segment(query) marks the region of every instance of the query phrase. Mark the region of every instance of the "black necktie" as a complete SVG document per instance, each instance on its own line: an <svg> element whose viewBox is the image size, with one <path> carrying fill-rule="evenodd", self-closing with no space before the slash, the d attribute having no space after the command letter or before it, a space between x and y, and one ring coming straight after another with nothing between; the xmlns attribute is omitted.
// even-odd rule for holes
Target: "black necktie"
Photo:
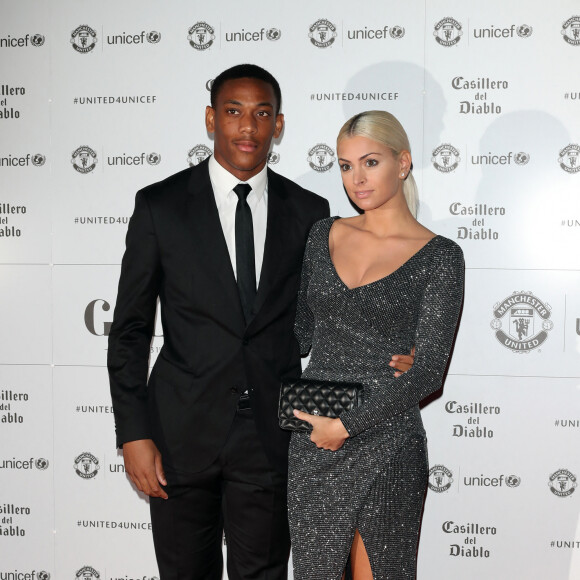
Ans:
<svg viewBox="0 0 580 580"><path fill-rule="evenodd" d="M251 190L251 185L240 183L233 190L239 198L236 209L235 230L237 283L246 323L250 320L256 293L256 278L254 244L253 223L251 210L247 202L247 197Z"/></svg>

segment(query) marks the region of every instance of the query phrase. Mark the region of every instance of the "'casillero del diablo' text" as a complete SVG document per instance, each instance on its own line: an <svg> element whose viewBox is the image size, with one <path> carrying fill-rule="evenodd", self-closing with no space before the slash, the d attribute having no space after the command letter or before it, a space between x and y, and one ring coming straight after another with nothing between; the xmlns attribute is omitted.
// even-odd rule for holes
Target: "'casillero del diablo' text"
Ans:
<svg viewBox="0 0 580 580"><path fill-rule="evenodd" d="M501 409L499 406L487 405L480 403L476 403L474 402L465 404L461 404L456 401L448 401L445 405L445 409L447 413L470 414L479 414L490 415L492 414L497 415L501 413Z"/></svg>
<svg viewBox="0 0 580 580"><path fill-rule="evenodd" d="M449 206L449 210L452 215L472 216L490 216L505 215L506 211L504 207L498 206L489 206L486 204L475 204L467 207L460 202L454 202Z"/></svg>
<svg viewBox="0 0 580 580"><path fill-rule="evenodd" d="M477 535L496 535L497 531L496 527L492 526L487 526L477 523L473 523L457 524L453 521L445 521L442 525L442 530L446 533Z"/></svg>
<svg viewBox="0 0 580 580"><path fill-rule="evenodd" d="M457 90L467 89L476 90L484 90L507 89L509 85L508 81L500 80L493 80L487 77L480 77L475 79L469 80L464 79L461 75L457 77L454 77L451 83L452 87Z"/></svg>

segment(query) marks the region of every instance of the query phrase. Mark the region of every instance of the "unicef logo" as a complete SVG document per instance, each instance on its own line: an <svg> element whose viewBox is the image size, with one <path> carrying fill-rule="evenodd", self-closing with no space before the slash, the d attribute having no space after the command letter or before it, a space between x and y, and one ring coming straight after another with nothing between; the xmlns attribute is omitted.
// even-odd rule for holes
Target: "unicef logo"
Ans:
<svg viewBox="0 0 580 580"><path fill-rule="evenodd" d="M319 19L309 29L309 36L311 43L319 48L325 48L331 46L334 42L337 35L335 26L329 21L325 19Z"/></svg>
<svg viewBox="0 0 580 580"><path fill-rule="evenodd" d="M87 53L93 50L97 42L96 31L87 25L81 25L72 32L70 41L74 50L80 53Z"/></svg>
<svg viewBox="0 0 580 580"><path fill-rule="evenodd" d="M39 580L50 580L51 576L49 572L43 571L39 571L37 575Z"/></svg>
<svg viewBox="0 0 580 580"><path fill-rule="evenodd" d="M553 323L550 319L551 313L551 308L547 303L545 304L531 293L522 291L514 293L502 301L495 304L493 308L494 317L490 323L491 328L495 331L496 338L502 345L516 353L527 353L541 346L548 337L548 333L553 327Z"/></svg>
<svg viewBox="0 0 580 580"><path fill-rule="evenodd" d="M99 572L94 569L93 567L89 566L85 566L76 572L75 578L79 580L99 580L100 576Z"/></svg>
<svg viewBox="0 0 580 580"><path fill-rule="evenodd" d="M454 171L457 167L460 160L459 151L450 144L446 143L439 146L433 151L431 161L436 169L441 172L446 173Z"/></svg>
<svg viewBox="0 0 580 580"><path fill-rule="evenodd" d="M405 34L405 29L402 27L397 25L390 28L389 33L392 39L402 39Z"/></svg>
<svg viewBox="0 0 580 580"><path fill-rule="evenodd" d="M521 482L521 478L519 476L513 475L508 475L510 476L506 476L505 481L506 481L506 485L511 488L514 488L519 486Z"/></svg>
<svg viewBox="0 0 580 580"><path fill-rule="evenodd" d="M33 34L31 38L31 44L35 47L41 47L45 42L45 37L41 34Z"/></svg>
<svg viewBox="0 0 580 580"><path fill-rule="evenodd" d="M187 159L189 166L193 166L197 165L202 162L206 159L212 154L212 150L207 146L202 144L198 144L191 149L188 153Z"/></svg>
<svg viewBox="0 0 580 580"><path fill-rule="evenodd" d="M95 456L88 452L84 452L75 458L74 463L75 472L76 472L78 476L84 479L91 479L96 476L100 467L99 460Z"/></svg>
<svg viewBox="0 0 580 580"><path fill-rule="evenodd" d="M39 167L43 166L46 160L45 156L39 153L32 155L31 160L34 166Z"/></svg>
<svg viewBox="0 0 580 580"><path fill-rule="evenodd" d="M526 24L521 24L523 25L518 26L516 30L517 33L519 37L524 38L528 38L532 35L533 29L532 27Z"/></svg>
<svg viewBox="0 0 580 580"><path fill-rule="evenodd" d="M428 484L429 489L437 493L441 493L448 490L453 482L452 472L443 465L435 465L429 470Z"/></svg>
<svg viewBox="0 0 580 580"><path fill-rule="evenodd" d="M47 459L43 458L39 458L35 460L35 467L39 470L45 470L47 469L49 465L49 461Z"/></svg>
<svg viewBox="0 0 580 580"><path fill-rule="evenodd" d="M523 152L519 152L514 155L514 159L516 164L521 166L525 165L529 162L530 158L530 154Z"/></svg>
<svg viewBox="0 0 580 580"><path fill-rule="evenodd" d="M151 165L158 165L161 161L161 155L157 153L153 152L149 154L148 154L146 158L148 163Z"/></svg>
<svg viewBox="0 0 580 580"><path fill-rule="evenodd" d="M150 31L146 36L147 41L150 43L154 44L158 43L161 39L161 35L159 32L155 31Z"/></svg>
<svg viewBox="0 0 580 580"><path fill-rule="evenodd" d="M550 476L548 485L553 494L559 497L568 497L574 492L577 486L576 476L566 469L559 469Z"/></svg>
<svg viewBox="0 0 580 580"><path fill-rule="evenodd" d="M197 50L205 50L211 47L215 39L214 29L210 25L205 22L196 22L188 31L188 38L190 46Z"/></svg>
<svg viewBox="0 0 580 580"><path fill-rule="evenodd" d="M278 163L280 159L280 154L272 151L273 152L269 152L267 159L268 164L272 165Z"/></svg>
<svg viewBox="0 0 580 580"><path fill-rule="evenodd" d="M277 41L281 36L281 31L275 28L271 28L266 31L266 38L271 41Z"/></svg>
<svg viewBox="0 0 580 580"><path fill-rule="evenodd" d="M82 174L86 174L94 170L97 163L97 154L93 149L87 146L81 146L73 152L71 161L75 170Z"/></svg>
<svg viewBox="0 0 580 580"><path fill-rule="evenodd" d="M558 162L559 162L561 168L568 173L576 173L580 171L580 147L576 144L570 144L559 152Z"/></svg>
<svg viewBox="0 0 580 580"><path fill-rule="evenodd" d="M334 152L330 147L325 144L319 143L309 150L307 160L312 169L318 172L325 172L331 169L336 160Z"/></svg>
<svg viewBox="0 0 580 580"><path fill-rule="evenodd" d="M437 42L441 45L446 47L455 45L460 41L462 34L463 36L462 25L453 18L447 17L441 20L435 25L433 33Z"/></svg>
<svg viewBox="0 0 580 580"><path fill-rule="evenodd" d="M563 36L563 38L568 44L576 46L580 45L580 16L573 16L567 20L563 23L561 33Z"/></svg>

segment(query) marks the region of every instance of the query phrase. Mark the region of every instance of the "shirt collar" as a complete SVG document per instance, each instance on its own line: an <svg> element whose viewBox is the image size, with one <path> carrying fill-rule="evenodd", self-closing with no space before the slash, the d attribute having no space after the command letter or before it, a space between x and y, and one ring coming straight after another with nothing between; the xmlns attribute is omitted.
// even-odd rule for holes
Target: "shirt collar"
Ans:
<svg viewBox="0 0 580 580"><path fill-rule="evenodd" d="M241 181L239 179L224 168L212 155L209 160L209 174L218 207L222 204L226 203L230 195L237 199L237 195L233 192L233 188ZM247 181L242 183L248 183L252 188L250 195L255 195L260 202L265 193L267 185L267 163L262 170Z"/></svg>

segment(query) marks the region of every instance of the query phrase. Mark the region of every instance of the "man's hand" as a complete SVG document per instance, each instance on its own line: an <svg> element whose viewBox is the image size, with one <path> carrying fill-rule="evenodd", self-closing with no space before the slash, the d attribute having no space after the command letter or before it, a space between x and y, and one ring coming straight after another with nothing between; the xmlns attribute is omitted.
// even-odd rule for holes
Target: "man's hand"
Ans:
<svg viewBox="0 0 580 580"><path fill-rule="evenodd" d="M392 356L391 363L390 361L389 366L393 367L396 371L394 375L396 377L400 376L411 368L414 362L415 352L415 347L413 347L411 351L410 355L396 355Z"/></svg>
<svg viewBox="0 0 580 580"><path fill-rule="evenodd" d="M123 453L126 473L128 474L131 480L140 491L151 497L160 497L164 499L168 499L167 493L163 490L159 484L167 485L162 463L161 454L154 443L151 439L143 439L129 442L123 444Z"/></svg>
<svg viewBox="0 0 580 580"><path fill-rule="evenodd" d="M338 418L335 419L313 415L301 411L295 410L293 412L296 417L309 423L313 426L310 439L319 448L335 451L339 449L343 445L345 440L349 437L349 433Z"/></svg>

